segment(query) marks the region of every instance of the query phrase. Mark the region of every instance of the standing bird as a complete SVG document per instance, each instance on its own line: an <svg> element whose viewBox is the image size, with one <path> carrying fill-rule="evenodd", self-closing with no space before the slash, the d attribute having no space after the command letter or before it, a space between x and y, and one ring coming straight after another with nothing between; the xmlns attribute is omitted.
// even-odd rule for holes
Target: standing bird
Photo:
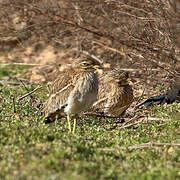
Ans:
<svg viewBox="0 0 180 180"><path fill-rule="evenodd" d="M132 87L131 87L128 82L129 74L130 73L119 70L114 69L114 70L108 72L107 74L100 77L99 85L98 100L94 103L92 107L93 111L98 112L100 112L111 116L118 117L124 112L126 111L133 101L133 92Z"/></svg>
<svg viewBox="0 0 180 180"><path fill-rule="evenodd" d="M63 71L53 83L50 89L50 94L48 100L44 103L43 113L46 119L46 123L51 122L57 119L62 116L62 113L65 113L67 115L68 127L71 133L70 115L76 115L82 111L87 110L96 101L98 92L98 79L94 71L100 68L100 63L90 57L85 56L81 56L81 57L73 61L70 67ZM73 133L75 132L76 120L74 117Z"/></svg>

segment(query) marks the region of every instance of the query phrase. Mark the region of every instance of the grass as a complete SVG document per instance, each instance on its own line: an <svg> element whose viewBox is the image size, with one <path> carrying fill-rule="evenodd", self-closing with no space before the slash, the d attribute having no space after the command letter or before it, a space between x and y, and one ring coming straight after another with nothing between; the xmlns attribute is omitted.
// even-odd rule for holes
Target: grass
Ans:
<svg viewBox="0 0 180 180"><path fill-rule="evenodd" d="M9 76L13 76L19 74L21 74L24 70L28 70L27 69L32 67L33 66L21 65L22 66L16 65L4 65L0 64L0 78Z"/></svg>
<svg viewBox="0 0 180 180"><path fill-rule="evenodd" d="M134 128L119 130L119 128L122 124L115 125L112 119L99 119L92 117L86 117L77 120L78 122L75 135L69 134L68 131L66 119L63 119L57 123L44 124L43 118L41 114L41 108L36 100L40 99L43 103L48 95L45 86L40 90L32 95L25 98L20 101L15 101L15 110L13 104L13 96L15 100L19 97L27 93L27 91L24 87L10 86L0 86L0 179L41 179L53 180L60 179L114 179L138 179L152 180L157 179L161 180L164 179L168 180L179 179L180 175L180 152L178 147L174 146L158 146L142 148L128 149L129 146L150 142L173 143L180 143L180 133L179 126L180 115L177 110L180 108L179 104L175 103L167 107L161 106L154 107L151 113L151 116L163 118L169 118L173 120L165 122L157 121L145 122L138 125ZM29 91L33 90L36 86L27 86Z"/></svg>

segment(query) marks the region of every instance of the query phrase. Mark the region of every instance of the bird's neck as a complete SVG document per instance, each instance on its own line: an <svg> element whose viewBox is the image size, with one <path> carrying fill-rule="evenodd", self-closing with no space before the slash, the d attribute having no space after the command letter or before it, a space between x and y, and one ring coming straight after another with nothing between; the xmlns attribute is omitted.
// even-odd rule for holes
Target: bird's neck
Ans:
<svg viewBox="0 0 180 180"><path fill-rule="evenodd" d="M74 70L79 73L87 74L91 72L95 72L94 71L93 69L88 69L78 68Z"/></svg>
<svg viewBox="0 0 180 180"><path fill-rule="evenodd" d="M117 83L112 83L111 86L111 95L114 95L112 96L117 95L122 92L124 87L118 85L120 84Z"/></svg>

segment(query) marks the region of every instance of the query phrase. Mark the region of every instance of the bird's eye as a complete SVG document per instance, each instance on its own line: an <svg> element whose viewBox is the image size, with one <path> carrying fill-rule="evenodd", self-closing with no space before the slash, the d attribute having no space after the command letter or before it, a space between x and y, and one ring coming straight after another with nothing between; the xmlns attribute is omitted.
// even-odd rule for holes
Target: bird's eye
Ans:
<svg viewBox="0 0 180 180"><path fill-rule="evenodd" d="M85 66L89 66L89 63L85 62L83 62L82 65Z"/></svg>

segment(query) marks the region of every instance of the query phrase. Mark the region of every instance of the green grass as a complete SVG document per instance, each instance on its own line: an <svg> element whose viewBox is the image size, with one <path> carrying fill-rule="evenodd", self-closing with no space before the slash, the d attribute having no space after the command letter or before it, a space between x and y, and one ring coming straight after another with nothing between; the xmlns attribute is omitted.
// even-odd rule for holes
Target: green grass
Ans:
<svg viewBox="0 0 180 180"><path fill-rule="evenodd" d="M166 108L159 106L154 108L151 115L161 117L171 118L173 120L169 122L154 121L141 123L135 128L120 130L119 128L122 124L115 125L112 119L99 119L92 117L86 117L78 119L76 131L75 135L69 134L68 131L66 119L63 119L57 123L45 124L41 115L41 109L35 101L38 97L43 103L47 96L47 91L45 87L34 93L32 97L27 97L17 102L17 98L27 93L27 91L24 87L0 86L0 179L39 179L45 179L49 180L62 179L116 179L138 179L152 180L157 179L161 180L165 179L168 180L179 179L180 175L180 152L178 147L174 146L159 146L131 149L127 147L149 142L174 143L180 143L180 133L179 126L180 114L177 113L180 107L178 104L173 104ZM12 97L15 97L15 108L16 112L14 114L14 109ZM30 91L37 86L26 86ZM169 113L169 107L173 113Z"/></svg>
<svg viewBox="0 0 180 180"><path fill-rule="evenodd" d="M29 68L33 67L32 66L22 65L21 66L17 65L4 65L0 64L0 78L9 76L13 76L19 74L20 74Z"/></svg>

